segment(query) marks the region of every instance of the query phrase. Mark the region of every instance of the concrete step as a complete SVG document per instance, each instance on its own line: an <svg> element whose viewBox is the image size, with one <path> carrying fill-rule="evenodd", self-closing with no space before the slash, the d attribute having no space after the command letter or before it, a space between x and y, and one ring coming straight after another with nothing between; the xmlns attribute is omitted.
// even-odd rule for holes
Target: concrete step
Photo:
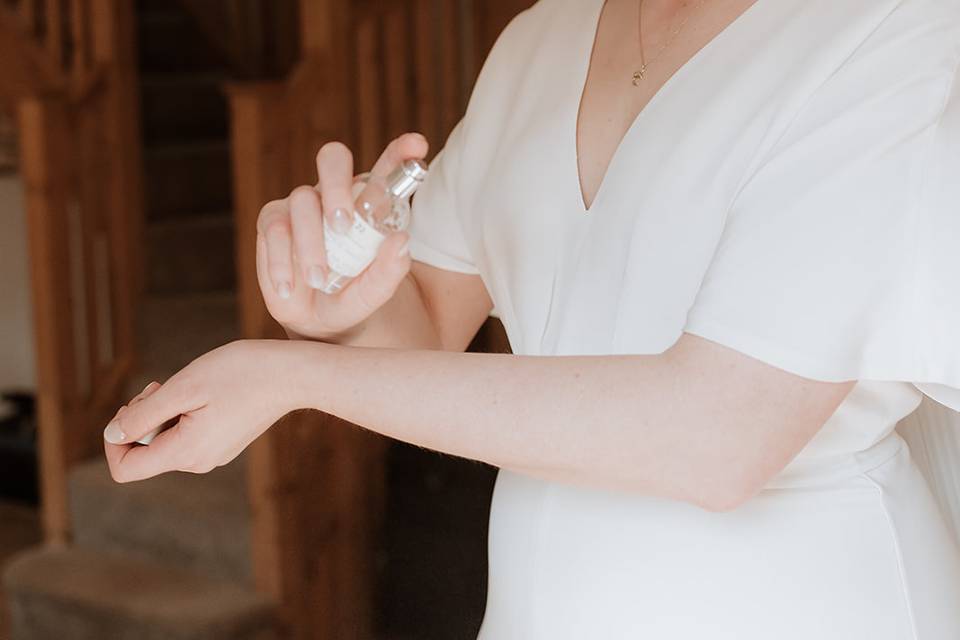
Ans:
<svg viewBox="0 0 960 640"><path fill-rule="evenodd" d="M147 145L155 144L163 141L224 140L228 139L228 106L222 86L226 76L216 73L206 73L184 72L180 73L154 73L142 75L140 79L143 135Z"/></svg>
<svg viewBox="0 0 960 640"><path fill-rule="evenodd" d="M153 560L238 584L251 584L251 554L249 532L249 513L246 495L244 466L241 459L203 475L176 472L129 484L116 484L110 476L105 462L99 459L79 465L71 470L69 478L70 506L75 545L81 548L105 552L118 551L147 560Z"/></svg>
<svg viewBox="0 0 960 640"><path fill-rule="evenodd" d="M230 290L234 288L236 276L233 221L229 214L216 214L192 218L175 218L159 222L149 223L146 231L147 289L151 294L173 294Z"/></svg>
<svg viewBox="0 0 960 640"><path fill-rule="evenodd" d="M179 217L203 215L211 211L232 211L232 183L230 150L227 141L214 141L166 144L159 146L148 146L145 150L145 180L147 219L151 221Z"/></svg>
<svg viewBox="0 0 960 640"><path fill-rule="evenodd" d="M274 609L270 603L250 590L157 563L146 562L120 553L102 553L88 550L39 548L19 554L4 570L3 581L9 600L13 640L217 640L275 640L279 638Z"/></svg>

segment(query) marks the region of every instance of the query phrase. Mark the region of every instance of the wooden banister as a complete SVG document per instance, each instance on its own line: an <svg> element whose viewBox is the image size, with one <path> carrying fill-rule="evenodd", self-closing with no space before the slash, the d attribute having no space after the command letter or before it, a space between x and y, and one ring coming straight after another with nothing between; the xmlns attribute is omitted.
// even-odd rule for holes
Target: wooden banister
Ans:
<svg viewBox="0 0 960 640"><path fill-rule="evenodd" d="M44 33L44 44L48 54L58 67L63 65L64 61L63 48L63 32L64 18L62 14L62 4L61 0L45 0L44 13L44 22L45 26Z"/></svg>
<svg viewBox="0 0 960 640"><path fill-rule="evenodd" d="M17 69L24 63L43 69L46 75L12 83L6 67L0 74L0 86L5 86L17 102L21 157L20 168L25 188L35 325L42 511L46 539L63 543L70 537L65 482L70 467L85 458L102 454L102 427L123 400L124 387L135 361L133 325L140 240L141 185L132 3L125 0L22 0L16 13L0 7L0 27L13 35L16 43L8 48ZM35 36L20 23L25 16L38 23ZM6 41L0 36L0 54Z"/></svg>
<svg viewBox="0 0 960 640"><path fill-rule="evenodd" d="M19 14L21 22L25 31L32 36L36 34L37 24L36 6L34 1L29 0L24 0L19 3Z"/></svg>
<svg viewBox="0 0 960 640"><path fill-rule="evenodd" d="M4 60L17 60L16 68L5 68L0 76L0 94L10 96L63 90L70 87L88 86L91 81L89 75L96 72L93 63L94 30L98 19L102 20L109 17L103 14L103 9L114 10L99 0L14 0L6 5L0 4L0 53L10 53Z"/></svg>

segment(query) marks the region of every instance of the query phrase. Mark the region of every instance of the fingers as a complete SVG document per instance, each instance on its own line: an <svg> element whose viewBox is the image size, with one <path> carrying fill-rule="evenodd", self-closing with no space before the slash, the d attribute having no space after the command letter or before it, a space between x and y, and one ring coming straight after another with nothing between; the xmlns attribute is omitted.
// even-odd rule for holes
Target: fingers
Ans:
<svg viewBox="0 0 960 640"><path fill-rule="evenodd" d="M353 176L353 155L343 143L333 142L323 145L317 155L318 186L320 190L322 211L328 225L338 232L344 232L352 220L353 202L352 192Z"/></svg>
<svg viewBox="0 0 960 640"><path fill-rule="evenodd" d="M314 188L305 186L296 188L290 195L290 218L293 240L293 244L304 281L314 288L322 288L326 279L327 262L325 253L320 196Z"/></svg>
<svg viewBox="0 0 960 640"><path fill-rule="evenodd" d="M376 175L386 176L396 168L405 160L413 158L421 159L425 158L429 150L429 145L425 137L419 133L406 133L393 140L386 148L370 172Z"/></svg>
<svg viewBox="0 0 960 640"><path fill-rule="evenodd" d="M104 441L116 445L133 443L142 438L165 422L198 408L190 405L186 395L176 383L174 378L163 385L159 386L136 402L132 402L126 407L121 409L104 430Z"/></svg>
<svg viewBox="0 0 960 640"><path fill-rule="evenodd" d="M409 238L408 234L402 232L389 235L380 246L377 256L367 269L363 272L340 293L341 305L347 309L355 310L361 318L367 317L387 302L394 294L398 286L410 269L411 261L407 244Z"/></svg>
<svg viewBox="0 0 960 640"><path fill-rule="evenodd" d="M286 201L273 201L264 207L258 219L258 237L262 237L266 243L267 253L267 273L272 287L280 298L286 299L290 297L294 283L292 248L292 234Z"/></svg>
<svg viewBox="0 0 960 640"><path fill-rule="evenodd" d="M128 403L130 405L136 404L138 402L149 396L162 386L158 381L152 381L147 384L143 390Z"/></svg>
<svg viewBox="0 0 960 640"><path fill-rule="evenodd" d="M180 424L159 434L149 446L105 444L105 452L111 475L115 481L123 483L146 479L167 472L187 468L188 462L182 459L185 451L177 445L180 438Z"/></svg>

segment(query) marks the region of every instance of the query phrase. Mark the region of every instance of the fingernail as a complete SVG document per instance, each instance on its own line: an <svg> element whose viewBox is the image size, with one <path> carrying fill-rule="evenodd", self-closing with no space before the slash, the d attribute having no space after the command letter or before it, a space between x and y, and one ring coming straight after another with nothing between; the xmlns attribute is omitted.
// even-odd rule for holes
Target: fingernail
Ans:
<svg viewBox="0 0 960 640"><path fill-rule="evenodd" d="M116 420L110 422L104 430L103 438L109 443L114 444L122 444L126 438L126 434L121 429Z"/></svg>
<svg viewBox="0 0 960 640"><path fill-rule="evenodd" d="M277 287L277 293L281 299L289 299L291 295L291 291L289 283L285 282L281 282Z"/></svg>
<svg viewBox="0 0 960 640"><path fill-rule="evenodd" d="M336 208L328 214L328 223L331 229L336 233L343 234L348 232L352 223L349 213L345 208Z"/></svg>
<svg viewBox="0 0 960 640"><path fill-rule="evenodd" d="M319 265L315 265L310 268L308 274L308 281L310 286L315 289L320 289L324 287L325 281L325 277L324 270Z"/></svg>
<svg viewBox="0 0 960 640"><path fill-rule="evenodd" d="M397 256L403 258L401 257L406 257L409 253L409 242L406 242L399 250Z"/></svg>

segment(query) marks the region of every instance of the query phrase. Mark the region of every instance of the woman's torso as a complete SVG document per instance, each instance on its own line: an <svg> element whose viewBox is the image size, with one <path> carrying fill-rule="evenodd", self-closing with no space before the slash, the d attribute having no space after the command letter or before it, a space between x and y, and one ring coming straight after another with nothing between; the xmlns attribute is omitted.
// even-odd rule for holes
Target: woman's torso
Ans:
<svg viewBox="0 0 960 640"><path fill-rule="evenodd" d="M863 43L884 33L891 43L950 5L949 0L854 0L760 0L688 62L663 86L631 125L611 161L589 212L584 210L577 173L576 116L602 0L543 0L512 23L491 55L474 94L458 193L469 216L461 218L466 239L516 353L534 355L660 353L675 343L721 235L729 202L812 93ZM960 561L927 488L893 427L920 403L920 392L909 383L861 381L816 437L758 497L731 513L712 513L681 503L549 483L502 471L495 493L491 518L488 610L481 636L486 640L558 638L848 638L945 640L959 636Z"/></svg>

